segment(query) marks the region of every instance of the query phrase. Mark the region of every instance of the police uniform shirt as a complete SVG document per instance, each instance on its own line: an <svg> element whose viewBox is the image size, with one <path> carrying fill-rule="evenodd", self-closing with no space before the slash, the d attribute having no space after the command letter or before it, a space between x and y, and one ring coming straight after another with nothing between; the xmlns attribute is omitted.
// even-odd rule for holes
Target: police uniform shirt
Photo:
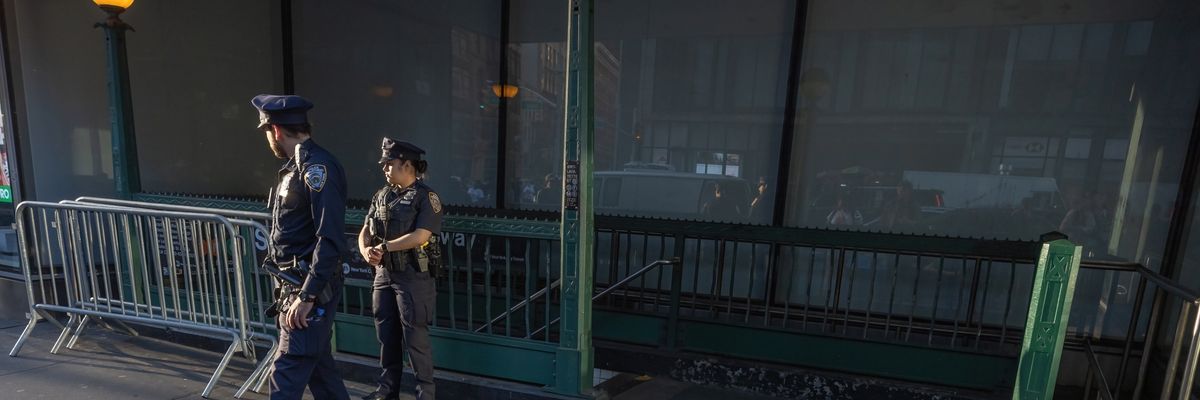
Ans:
<svg viewBox="0 0 1200 400"><path fill-rule="evenodd" d="M310 139L301 144L293 159L287 161L279 171L280 179L274 195L272 243L276 260L283 262L296 258L306 260L311 256L309 274L302 289L305 294L317 295L342 267L340 263L341 257L348 249L345 234L344 218L347 188L344 171L333 155Z"/></svg>
<svg viewBox="0 0 1200 400"><path fill-rule="evenodd" d="M401 188L394 186L389 186L378 192L373 200L367 217L379 220L387 219L386 233L388 240L395 239L417 229L426 229L436 236L440 234L442 222L442 204L437 194L421 180L417 180L413 185L407 188Z"/></svg>

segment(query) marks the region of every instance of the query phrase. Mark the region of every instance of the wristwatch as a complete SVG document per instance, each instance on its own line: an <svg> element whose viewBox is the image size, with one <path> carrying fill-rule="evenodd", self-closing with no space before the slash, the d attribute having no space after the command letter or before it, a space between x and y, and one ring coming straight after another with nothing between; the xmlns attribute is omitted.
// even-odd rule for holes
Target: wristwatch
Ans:
<svg viewBox="0 0 1200 400"><path fill-rule="evenodd" d="M302 292L299 296L300 300L303 302L313 303L317 300L317 296L310 294L304 293Z"/></svg>

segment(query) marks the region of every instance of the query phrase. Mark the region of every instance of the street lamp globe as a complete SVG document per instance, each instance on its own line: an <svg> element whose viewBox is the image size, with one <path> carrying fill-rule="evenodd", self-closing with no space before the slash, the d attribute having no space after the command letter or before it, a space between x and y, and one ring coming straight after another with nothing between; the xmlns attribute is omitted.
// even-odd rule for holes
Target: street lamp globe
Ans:
<svg viewBox="0 0 1200 400"><path fill-rule="evenodd" d="M493 94L498 97L507 99L515 97L519 91L519 87L514 85L504 84L492 84L491 87Z"/></svg>
<svg viewBox="0 0 1200 400"><path fill-rule="evenodd" d="M102 9L108 12L118 14L125 11L127 9L134 3L134 0L93 0L94 3Z"/></svg>

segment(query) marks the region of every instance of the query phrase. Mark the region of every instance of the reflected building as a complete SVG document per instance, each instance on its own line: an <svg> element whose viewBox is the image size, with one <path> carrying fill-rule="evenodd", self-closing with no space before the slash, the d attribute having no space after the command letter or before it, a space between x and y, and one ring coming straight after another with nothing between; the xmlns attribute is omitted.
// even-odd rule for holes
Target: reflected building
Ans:
<svg viewBox="0 0 1200 400"><path fill-rule="evenodd" d="M1017 311L1027 304L1033 269L1013 260L987 261L962 253L938 263L903 246L953 242L971 249L1024 245L1049 231L1062 231L1083 247L1085 261L1134 261L1192 288L1200 288L1200 243L1194 203L1200 88L1200 4L1193 0L967 0L747 0L741 1L595 0L593 83L595 197L599 234L598 283L619 280L618 250L646 257L680 234L696 264L682 284L691 296L694 320L737 319L795 333L794 310L838 308L868 336L871 316L903 306L934 328L997 328L999 348L1024 321ZM567 60L567 2L558 0L340 1L182 1L140 2L124 16L139 29L128 44L141 183L147 194L259 205L280 164L263 145L248 99L259 93L294 92L312 99L315 140L338 156L347 171L352 211L359 211L382 182L377 162L379 138L387 136L415 143L428 151L430 186L438 190L452 218L513 218L555 221L561 206ZM55 1L14 0L3 3L7 96L0 97L1 163L29 199L50 200L114 193L104 81L103 47L91 25L100 17L94 9ZM1135 282L1098 268L1082 276L1070 334L1100 340L1139 336L1117 319L1135 313ZM888 286L910 290L911 296L886 303L863 292ZM940 296L942 284L972 288L962 301ZM638 234L663 240L655 244L620 248ZM970 308L974 319L945 319L960 308ZM195 15L222 15L220 30ZM883 339L899 335L888 319ZM894 278L876 282L868 269ZM852 243L820 242L832 236Z"/></svg>

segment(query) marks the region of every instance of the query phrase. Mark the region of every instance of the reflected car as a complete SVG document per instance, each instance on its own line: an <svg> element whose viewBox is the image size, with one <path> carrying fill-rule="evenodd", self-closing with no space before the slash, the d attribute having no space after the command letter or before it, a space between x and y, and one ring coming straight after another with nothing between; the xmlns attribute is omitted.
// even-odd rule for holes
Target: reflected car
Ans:
<svg viewBox="0 0 1200 400"><path fill-rule="evenodd" d="M728 222L747 222L752 197L750 184L743 179L729 176L665 171L633 170L629 171L595 171L595 209L598 214ZM722 202L714 202L713 190L716 185L720 186L723 198ZM705 204L710 205L706 211Z"/></svg>

